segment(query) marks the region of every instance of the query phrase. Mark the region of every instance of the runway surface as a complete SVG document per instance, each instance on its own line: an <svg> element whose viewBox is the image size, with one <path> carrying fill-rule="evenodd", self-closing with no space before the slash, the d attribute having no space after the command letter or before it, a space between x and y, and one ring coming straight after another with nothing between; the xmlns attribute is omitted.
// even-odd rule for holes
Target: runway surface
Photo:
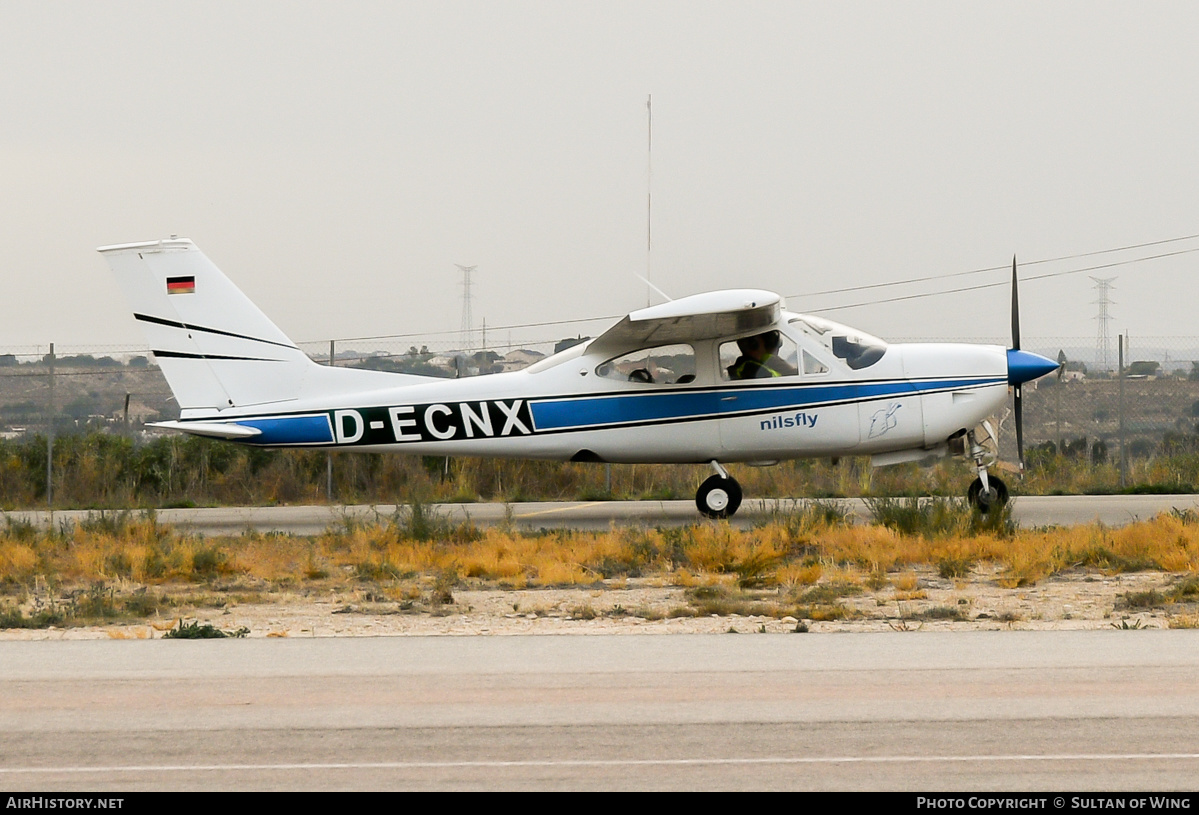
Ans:
<svg viewBox="0 0 1199 815"><path fill-rule="evenodd" d="M508 522L528 531L544 528L606 529L615 524L641 524L649 526L678 526L702 521L692 501L625 501L435 504L426 508L442 517L487 526ZM386 520L396 515L396 505L364 506L236 507L156 510L160 522L205 535L238 534L246 530L303 535L315 534L350 520ZM1014 517L1021 526L1072 525L1099 521L1109 526L1119 526L1175 509L1199 510L1199 494L1170 495L1034 496L1015 498ZM765 521L772 513L791 511L804 505L805 500L746 500L732 522L744 528ZM12 512L7 515L15 521L29 521L40 525L77 523L96 512L75 510L48 512ZM862 499L837 499L855 517L866 521L871 515Z"/></svg>
<svg viewBox="0 0 1199 815"><path fill-rule="evenodd" d="M1187 790L1199 773L1199 630L1111 631L611 636L0 642L0 787L11 791L457 789L1000 790ZM481 525L508 522L524 527L690 524L697 519L691 501L443 505L434 511ZM395 507L282 507L159 511L159 520L206 534L235 534L248 528L304 535L356 518L388 518ZM1019 498L1015 517L1024 526L1102 521L1110 526L1199 505L1199 495ZM774 503L746 502L736 522L756 524L778 508ZM55 513L54 524L88 515ZM862 502L847 502L855 514L866 514Z"/></svg>
<svg viewBox="0 0 1199 815"><path fill-rule="evenodd" d="M522 637L439 637L284 640L2 642L0 654L0 788L16 790L663 789L796 790L1193 790L1199 763L1199 629L1084 632L1032 632Z"/></svg>

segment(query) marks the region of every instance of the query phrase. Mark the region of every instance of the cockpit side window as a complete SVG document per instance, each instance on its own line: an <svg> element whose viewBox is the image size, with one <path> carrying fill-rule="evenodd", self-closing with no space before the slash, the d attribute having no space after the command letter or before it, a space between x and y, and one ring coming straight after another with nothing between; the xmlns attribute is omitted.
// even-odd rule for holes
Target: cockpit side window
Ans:
<svg viewBox="0 0 1199 815"><path fill-rule="evenodd" d="M720 372L723 380L768 379L794 376L798 374L796 343L780 331L773 330L763 333L720 344Z"/></svg>
<svg viewBox="0 0 1199 815"><path fill-rule="evenodd" d="M830 367L820 360L805 348L802 352L802 370L805 375L814 375L827 374Z"/></svg>
<svg viewBox="0 0 1199 815"><path fill-rule="evenodd" d="M696 373L696 362L694 349L688 344L673 344L629 352L601 363L596 369L596 374L601 377L617 381L651 384L684 384L694 381Z"/></svg>

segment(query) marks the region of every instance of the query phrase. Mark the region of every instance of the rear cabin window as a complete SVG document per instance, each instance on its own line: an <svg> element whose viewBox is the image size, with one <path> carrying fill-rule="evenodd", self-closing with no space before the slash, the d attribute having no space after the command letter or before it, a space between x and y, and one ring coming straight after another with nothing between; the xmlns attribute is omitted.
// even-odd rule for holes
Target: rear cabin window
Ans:
<svg viewBox="0 0 1199 815"><path fill-rule="evenodd" d="M600 364L596 369L596 375L610 380L648 384L684 384L694 381L696 372L695 350L689 344L673 344L629 352Z"/></svg>

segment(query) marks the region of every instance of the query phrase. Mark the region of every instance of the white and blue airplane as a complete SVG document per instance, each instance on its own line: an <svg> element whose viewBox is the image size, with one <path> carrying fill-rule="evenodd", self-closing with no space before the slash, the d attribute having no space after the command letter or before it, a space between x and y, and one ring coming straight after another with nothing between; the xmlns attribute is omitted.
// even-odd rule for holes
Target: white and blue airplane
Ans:
<svg viewBox="0 0 1199 815"><path fill-rule="evenodd" d="M99 251L116 274L181 409L180 418L156 426L268 448L302 447L433 455L496 457L592 462L709 464L716 472L697 489L696 506L706 516L723 519L736 513L743 492L723 465L732 462L768 463L807 457L870 456L876 466L954 454L968 456L978 471L968 496L983 512L1007 500L1006 485L988 471L996 456L984 442L995 435L986 421L1005 405L1009 386L1016 388L1015 421L1022 455L1020 385L1057 369L1057 362L1020 350L1015 260L1013 264L1013 347L966 344L888 344L868 334L822 318L790 312L779 294L749 288L702 293L634 311L598 336L518 371L455 380L321 365L310 359L191 242L175 239L100 247Z"/></svg>

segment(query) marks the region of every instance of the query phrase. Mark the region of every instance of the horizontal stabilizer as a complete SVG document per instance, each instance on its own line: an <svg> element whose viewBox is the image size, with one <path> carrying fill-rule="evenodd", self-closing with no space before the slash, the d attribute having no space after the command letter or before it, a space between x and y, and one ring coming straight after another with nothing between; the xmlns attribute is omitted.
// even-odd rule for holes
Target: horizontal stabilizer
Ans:
<svg viewBox="0 0 1199 815"><path fill-rule="evenodd" d="M235 423L217 422L195 422L166 421L147 424L151 427L182 431L195 435L214 438L234 440L244 440L261 435L262 431L258 428L239 425Z"/></svg>

